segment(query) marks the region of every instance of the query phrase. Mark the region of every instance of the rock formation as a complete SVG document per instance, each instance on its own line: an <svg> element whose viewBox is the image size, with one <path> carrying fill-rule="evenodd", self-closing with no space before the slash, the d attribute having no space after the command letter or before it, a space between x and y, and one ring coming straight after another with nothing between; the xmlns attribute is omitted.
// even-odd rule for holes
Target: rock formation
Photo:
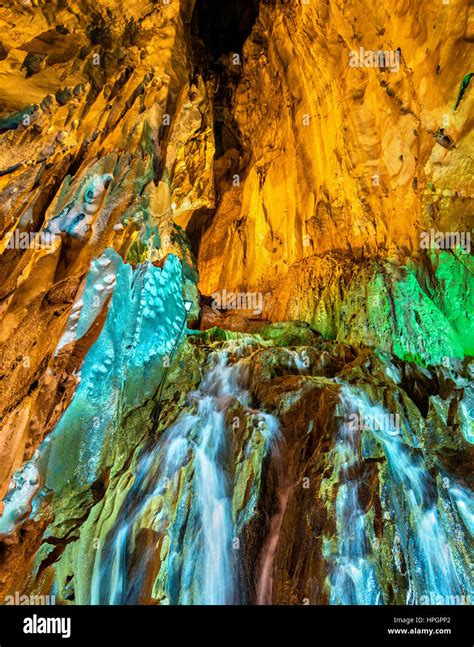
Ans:
<svg viewBox="0 0 474 647"><path fill-rule="evenodd" d="M474 185L473 82L474 5L467 0L433 4L400 0L395 6L354 0L188 0L6 1L0 9L0 183L1 273L0 601L13 594L53 595L59 604L420 604L434 599L464 601L472 597L473 493L473 261L471 251Z"/></svg>

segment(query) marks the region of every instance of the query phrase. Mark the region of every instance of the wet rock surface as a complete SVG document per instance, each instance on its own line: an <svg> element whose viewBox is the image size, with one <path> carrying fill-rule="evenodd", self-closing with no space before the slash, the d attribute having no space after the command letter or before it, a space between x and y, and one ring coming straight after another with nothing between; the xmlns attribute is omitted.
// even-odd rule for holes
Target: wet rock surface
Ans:
<svg viewBox="0 0 474 647"><path fill-rule="evenodd" d="M13 592L54 595L60 604L401 604L472 600L473 338L473 264L467 239L433 245L434 233L472 231L472 81L469 75L473 7L466 1L421 8L402 1L396 8L357 2L222 2L212 16L209 1L32 2L5 2L0 9L0 254L1 382L0 491L0 601ZM350 55L361 48L393 52L395 66L350 66Z"/></svg>
<svg viewBox="0 0 474 647"><path fill-rule="evenodd" d="M448 372L438 366L427 370L375 351L322 340L303 325L271 326L256 336L213 329L183 342L156 409L153 399L121 414L115 423L113 454L87 482L63 465L60 478L67 486L66 491L51 480L54 459L50 458L42 493L33 500L33 513L20 536L3 535L9 565L21 559L35 531L36 550L23 589L33 593L54 593L62 603L170 603L385 604L423 603L422 595L469 596L470 512L472 496L466 471L473 462L471 430L463 411L471 397L464 387L470 364ZM78 418L77 396L67 411ZM52 438L57 448L61 432L56 429ZM20 481L17 490L28 496ZM186 377L179 369L186 362Z"/></svg>

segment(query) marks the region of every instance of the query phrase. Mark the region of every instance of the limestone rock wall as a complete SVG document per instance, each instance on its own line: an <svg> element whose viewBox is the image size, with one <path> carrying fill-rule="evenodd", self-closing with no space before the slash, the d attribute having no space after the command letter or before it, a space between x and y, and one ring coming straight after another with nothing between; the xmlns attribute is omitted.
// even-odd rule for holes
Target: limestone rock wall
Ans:
<svg viewBox="0 0 474 647"><path fill-rule="evenodd" d="M0 437L0 592L56 593L61 602L134 601L152 604L200 600L200 581L183 568L202 532L195 506L196 456L189 450L176 467L172 487L164 493L153 490L155 475L163 476L160 438L184 414L194 420L189 394L200 388L207 359L217 350L240 366L244 395L233 381L220 429L226 440L222 459L240 553L235 553L242 602L327 603L345 589L336 575L344 552L344 494L354 481L367 531L360 544L370 548L365 575L385 582L369 601L404 603L415 582L418 554L430 565L433 557L422 545L414 515L426 523L432 510L444 532L461 539L452 548L459 573L452 575L451 590L464 593L469 527L462 511L470 496L467 476L473 458L470 425L473 279L472 256L467 249L425 249L419 244L422 231L471 232L473 217L473 88L470 80L474 37L473 2L397 2L395 6L355 0L261 1L257 20L241 52L222 51L222 37L209 49L195 32L194 0L73 2L32 0L0 6L0 351L2 433ZM346 474L339 468L348 447L340 422L348 405L369 411L380 406L402 420L403 432L394 444L364 431L349 446L356 458ZM263 311L222 314L210 308L210 294L238 290L262 295ZM124 547L122 529L134 545L124 577L141 584L122 592L113 559ZM387 50L398 57L384 67L351 65L351 52ZM418 509L409 509L396 475L405 468L422 494ZM137 490L147 495L150 486L153 502L127 516ZM220 326L183 343L185 326ZM203 442L201 430L193 427L185 441L194 447ZM139 558L146 554L153 567L142 581ZM278 420L278 448L266 443ZM346 602L360 602L366 591L362 585ZM232 355L243 338L249 356ZM224 328L255 334L249 340ZM250 26L242 13L242 34ZM157 461L146 465L147 451Z"/></svg>
<svg viewBox="0 0 474 647"><path fill-rule="evenodd" d="M472 69L472 25L474 8L470 2L418 4L406 0L393 7L379 3L312 0L306 2L262 2L256 25L245 46L241 68L228 64L240 76L233 86L233 114L245 152L238 163L231 148L226 154L230 171L222 178L223 161L217 169L220 200L213 219L203 234L199 252L200 288L207 295L224 288L276 293L266 310L270 319L300 318L312 323L317 315L317 297L351 261L356 272L362 261L372 258L386 258L400 268L408 258L420 256L420 232L430 230L470 232L473 224L473 91L467 90L455 111L461 82ZM351 52L361 50L390 50L399 62L391 68L351 67ZM235 186L234 174L241 175L240 186ZM333 262L333 256L343 257L345 262Z"/></svg>
<svg viewBox="0 0 474 647"><path fill-rule="evenodd" d="M203 170L196 167L190 177L179 161L197 130L200 138L207 97L202 79L191 85L188 70L188 38L185 22L190 19L192 3L148 4L137 6L119 2L67 4L34 2L30 3L5 3L0 10L4 55L0 63L0 170L2 253L1 275L2 323L2 386L1 407L8 428L3 443L1 479L4 484L25 458L30 458L38 442L51 430L68 401L77 381L73 375L103 324L111 292L97 291L96 309L90 308L90 334L71 347L59 365L52 355L64 331L74 303L84 289L91 262L107 248L114 248L129 264L148 259L159 264L171 251L182 257L190 295L195 299L191 284L197 277L188 244L173 224L171 181L175 173L193 201L199 201L201 188L193 189Z"/></svg>

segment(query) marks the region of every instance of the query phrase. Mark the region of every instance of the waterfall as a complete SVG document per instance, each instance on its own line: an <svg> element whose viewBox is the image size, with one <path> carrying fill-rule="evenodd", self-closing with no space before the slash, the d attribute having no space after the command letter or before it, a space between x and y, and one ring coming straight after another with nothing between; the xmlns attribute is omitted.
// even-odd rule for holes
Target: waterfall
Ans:
<svg viewBox="0 0 474 647"><path fill-rule="evenodd" d="M237 584L238 555L236 535L243 522L233 518L233 480L230 471L232 460L231 436L232 430L226 422L226 415L232 403L239 402L246 414L257 418L257 425L265 440L265 451L272 452L279 432L277 420L265 412L254 412L249 406L249 396L244 387L248 356L255 348L255 342L245 339L238 342L227 342L222 349L210 353L206 370L199 389L188 396L191 411L183 414L164 432L156 444L145 452L137 463L135 481L126 496L113 529L109 532L104 547L97 553L91 585L91 602L97 604L139 603L145 579L151 573L164 586L166 603L215 605L241 602ZM151 528L162 538L169 537L169 549L164 566L157 573L155 545L135 556L138 529ZM188 489L180 490L180 472L184 469L192 470L193 475ZM257 497L251 493L246 508L255 505ZM177 500L176 511L169 501Z"/></svg>
<svg viewBox="0 0 474 647"><path fill-rule="evenodd" d="M436 480L429 468L423 452L417 440L413 437L414 447L409 445L404 434L409 438L410 430L403 427L399 430L378 424L369 430L382 446L388 465L390 477L386 484L391 517L394 521L401 544L408 573L409 587L407 602L418 604L434 598L439 600L460 599L463 595L472 599L472 579L469 562L464 561L458 546L462 544L463 521L468 530L473 518L468 511L473 499L472 494L442 472L439 477L450 484L448 495L451 503L439 493ZM356 557L365 565L368 554L363 517L358 506L356 486L345 471L348 466L357 463L358 450L354 446L352 438L346 435L339 443L341 454L351 454L352 458L347 457L342 470L342 481L337 498L337 511L339 544L345 555ZM373 405L363 392L347 386L342 387L342 400L366 420L389 419L389 414L379 405ZM334 581L337 599L344 599L341 575L339 570ZM360 566L354 571L353 558L349 566L354 587L362 570ZM370 591L372 577L367 571L361 581ZM361 597L357 596L359 603L369 603L361 590ZM442 513L447 505L450 514ZM345 544L352 532L351 543ZM363 560L362 551L367 556Z"/></svg>
<svg viewBox="0 0 474 647"><path fill-rule="evenodd" d="M470 536L474 529L474 498L462 476L450 473L441 455L430 446L430 418L406 412L401 387L345 383L338 377L314 376L305 347L283 349L258 336L241 335L230 341L193 340L187 351L195 353L202 372L199 386L182 398L162 402L163 420L173 420L157 437L140 427L137 442L126 447L126 461L107 473L106 495L92 506L77 542L67 543L48 592L79 604L155 604L188 605L269 604L280 600L295 564L315 557L318 561L310 577L315 599L335 605L419 604L468 604L473 598ZM75 398L54 431L44 441L34 456L19 469L5 498L0 533L10 534L27 515L38 520L53 496L57 496L54 533L64 529L64 507L58 506L68 486L59 461L74 435L77 402L84 403L93 383L87 360ZM156 412L152 399L161 371L143 372L137 384L147 389L147 408L133 395L130 401L140 403L140 425ZM85 485L95 465L94 446L87 443L89 426L81 421L80 444L89 448L83 462L75 467ZM307 472L320 490L298 501L297 481ZM313 518L309 526L293 525L295 499ZM290 444L282 451L281 420L287 441L300 443L297 469ZM299 399L303 404L304 416L293 415ZM41 552L35 566L41 564L46 551ZM316 552L306 554L308 542ZM135 438L132 426L127 440ZM148 344L146 329L141 339Z"/></svg>
<svg viewBox="0 0 474 647"><path fill-rule="evenodd" d="M353 401L343 389L341 399L345 415L339 426L338 435L332 453L332 460L336 477L339 485L335 503L337 538L337 550L335 555L331 557L333 567L330 579L330 604L379 604L381 591L377 580L374 562L371 555L371 542L374 538L374 531L361 507L359 496L359 491L361 484L360 433L358 426L348 420L357 410Z"/></svg>
<svg viewBox="0 0 474 647"><path fill-rule="evenodd" d="M261 605L271 605L273 601L273 581L275 562L283 519L291 492L294 486L288 480L288 476L282 474L280 468L279 473L279 483L277 487L277 495L278 505L276 513L271 518L268 536L262 551L261 564L257 585L256 604ZM294 350L284 349L287 358L287 367L291 372L295 372L300 375L307 375L309 372L306 354ZM275 426L273 433L273 438L281 443L277 420L273 418ZM278 443L274 450L279 451ZM271 416L266 416L271 420Z"/></svg>

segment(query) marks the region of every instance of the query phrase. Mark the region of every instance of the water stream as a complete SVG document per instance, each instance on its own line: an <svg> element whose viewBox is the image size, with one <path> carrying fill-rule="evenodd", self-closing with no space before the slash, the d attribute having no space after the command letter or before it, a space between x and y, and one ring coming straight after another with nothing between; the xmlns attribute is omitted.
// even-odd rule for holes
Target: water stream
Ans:
<svg viewBox="0 0 474 647"><path fill-rule="evenodd" d="M238 401L248 415L257 418L257 425L265 440L265 452L275 450L279 432L277 420L268 414L251 410L248 393L243 386L248 366L248 356L255 348L254 341L244 340L237 343L227 342L224 348L210 353L206 370L199 389L188 396L190 410L182 415L163 434L156 444L144 453L137 464L135 481L127 494L114 527L108 536L105 546L98 552L91 587L91 602L95 604L139 603L145 578L151 573L160 580L157 570L155 543L136 556L136 530L146 526L170 543L162 580L168 603L218 605L242 602L237 585L238 555L238 522L233 511L234 484L231 472L232 456L232 429L225 420L230 405ZM181 483L180 474L184 468L192 471L192 480L187 488ZM179 499L175 511L168 503ZM247 506L255 504L255 497L250 496Z"/></svg>
<svg viewBox="0 0 474 647"><path fill-rule="evenodd" d="M440 478L437 482L416 437L410 435L410 428L393 429L390 425L378 425L370 431L381 445L387 460L390 477L385 483L390 516L394 521L401 544L409 582L407 603L423 604L423 600L461 600L465 597L473 599L471 566L461 556L461 546L468 541L463 526L472 532L472 513L474 498L471 492L440 471ZM355 430L345 423L335 449L341 460L341 482L337 498L337 520L340 558L332 581L331 600L340 603L373 604L379 598L376 572L370 564L374 557L373 542L367 542L368 525L365 516L361 513L356 481L346 471L358 464L360 448L354 439L360 437L360 430ZM367 395L360 390L343 386L341 399L350 411L356 411L362 420L389 420L389 414L379 405L372 404ZM448 496L438 489L438 482L447 482ZM410 436L414 446L407 443Z"/></svg>

